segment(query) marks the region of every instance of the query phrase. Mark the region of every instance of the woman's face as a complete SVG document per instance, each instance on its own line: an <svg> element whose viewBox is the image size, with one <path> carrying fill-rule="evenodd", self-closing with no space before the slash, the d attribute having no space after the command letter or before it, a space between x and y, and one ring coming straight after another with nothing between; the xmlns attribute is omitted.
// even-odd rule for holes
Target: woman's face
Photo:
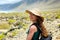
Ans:
<svg viewBox="0 0 60 40"><path fill-rule="evenodd" d="M30 19L33 23L35 21L36 23L37 18L34 14L30 13L29 14Z"/></svg>

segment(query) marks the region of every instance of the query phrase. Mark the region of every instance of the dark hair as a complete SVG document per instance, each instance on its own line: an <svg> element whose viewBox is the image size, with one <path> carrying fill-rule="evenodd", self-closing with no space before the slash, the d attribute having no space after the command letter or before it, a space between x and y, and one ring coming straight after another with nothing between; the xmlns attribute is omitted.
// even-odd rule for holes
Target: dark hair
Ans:
<svg viewBox="0 0 60 40"><path fill-rule="evenodd" d="M37 16L37 22L39 25L43 23L44 22L44 18L40 16Z"/></svg>
<svg viewBox="0 0 60 40"><path fill-rule="evenodd" d="M43 36L47 37L48 35L48 33L43 23L44 22L44 18L39 16L37 16L37 22L39 26L41 29L42 34L41 32L42 36Z"/></svg>

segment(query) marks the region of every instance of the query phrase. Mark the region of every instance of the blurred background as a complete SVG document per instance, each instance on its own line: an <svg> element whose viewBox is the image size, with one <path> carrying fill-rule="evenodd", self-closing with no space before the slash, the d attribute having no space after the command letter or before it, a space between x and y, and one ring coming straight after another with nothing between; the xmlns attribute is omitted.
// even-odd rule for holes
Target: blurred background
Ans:
<svg viewBox="0 0 60 40"><path fill-rule="evenodd" d="M47 29L49 33L49 35L50 33L53 39L51 40L60 40L60 0L1 0L0 3L0 40L26 40L27 34L27 30L28 32L29 27L31 24L29 17L29 16L25 11L27 8L28 10L36 8L40 10L41 15L45 18L44 23L44 24Z"/></svg>

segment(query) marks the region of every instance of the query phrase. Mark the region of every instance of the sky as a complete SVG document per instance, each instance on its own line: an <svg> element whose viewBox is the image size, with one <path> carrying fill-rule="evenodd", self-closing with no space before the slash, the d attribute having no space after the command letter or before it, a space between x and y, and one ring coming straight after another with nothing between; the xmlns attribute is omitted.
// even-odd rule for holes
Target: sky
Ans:
<svg viewBox="0 0 60 40"><path fill-rule="evenodd" d="M12 4L23 0L0 0L0 5L5 4Z"/></svg>
<svg viewBox="0 0 60 40"><path fill-rule="evenodd" d="M0 0L0 11L20 11L18 12L23 11L27 9L37 8L41 10L53 10L60 9L60 0Z"/></svg>

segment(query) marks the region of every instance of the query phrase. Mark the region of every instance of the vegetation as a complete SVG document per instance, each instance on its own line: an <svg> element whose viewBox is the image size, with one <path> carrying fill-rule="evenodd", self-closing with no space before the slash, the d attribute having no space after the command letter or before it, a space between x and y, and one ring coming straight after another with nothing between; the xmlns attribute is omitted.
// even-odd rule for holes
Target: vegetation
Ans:
<svg viewBox="0 0 60 40"><path fill-rule="evenodd" d="M26 30L28 26L30 24L30 21L29 21L30 19L29 19L29 15L26 13L25 12L21 12L19 13L19 12L11 12L11 13L0 13L0 29L10 29L10 28L14 28L14 27L19 26L21 25L23 29ZM44 11L42 12L42 16L47 19L47 21L54 21L55 19L60 19L60 10L56 10L56 11ZM10 35L12 33L12 36L15 36L16 34L18 34L19 30L16 29L16 30L13 31L11 32L10 32ZM4 37L5 37L3 33L0 34L0 39L2 39ZM11 26L12 24L13 26ZM15 26L13 27L13 26ZM9 35L9 34L8 35Z"/></svg>

